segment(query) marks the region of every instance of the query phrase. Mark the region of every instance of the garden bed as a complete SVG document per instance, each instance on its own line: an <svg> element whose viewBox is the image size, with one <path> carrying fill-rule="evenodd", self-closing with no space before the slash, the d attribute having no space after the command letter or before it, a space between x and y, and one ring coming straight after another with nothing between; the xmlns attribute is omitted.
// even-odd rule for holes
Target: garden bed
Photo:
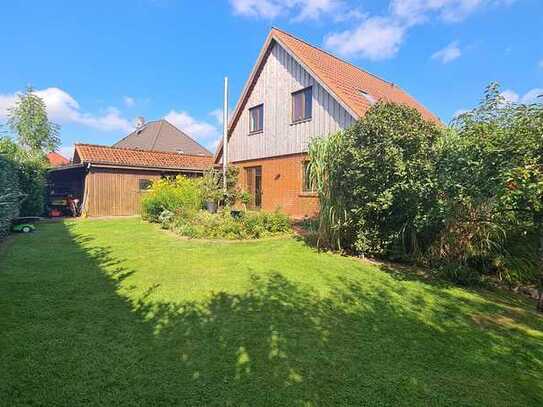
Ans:
<svg viewBox="0 0 543 407"><path fill-rule="evenodd" d="M288 216L278 211L272 213L251 211L247 210L247 194L237 189L237 172L233 170L228 183L229 187L224 194L221 186L222 180L216 170L209 170L202 179L191 179L180 176L173 179L165 179L154 182L142 202L142 214L144 219L161 225L163 229L171 230L177 234L191 238L217 240L252 240L267 237L286 235L291 234L291 226ZM220 203L220 208L216 213L202 209L205 207L216 208ZM242 206L234 209L236 204Z"/></svg>

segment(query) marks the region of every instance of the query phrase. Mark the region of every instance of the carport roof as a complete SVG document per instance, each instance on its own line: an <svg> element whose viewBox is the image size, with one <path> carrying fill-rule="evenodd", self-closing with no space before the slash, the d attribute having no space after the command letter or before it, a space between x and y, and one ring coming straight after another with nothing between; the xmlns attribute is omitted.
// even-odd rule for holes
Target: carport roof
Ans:
<svg viewBox="0 0 543 407"><path fill-rule="evenodd" d="M108 146L88 144L75 144L74 160L74 164L81 163L96 165L96 164L117 167L131 167L155 169L188 170L202 171L210 167L213 163L212 157L208 156L183 154L179 153L108 147Z"/></svg>

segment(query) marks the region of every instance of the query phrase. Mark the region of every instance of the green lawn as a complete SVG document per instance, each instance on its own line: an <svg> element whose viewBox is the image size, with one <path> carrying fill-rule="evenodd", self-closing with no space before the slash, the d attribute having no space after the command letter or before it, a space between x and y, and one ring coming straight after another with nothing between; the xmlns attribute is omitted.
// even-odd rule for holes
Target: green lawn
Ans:
<svg viewBox="0 0 543 407"><path fill-rule="evenodd" d="M81 405L291 406L430 405L543 406L543 318L533 312L533 304L515 296L465 290L444 284L429 283L389 269L330 254L320 254L294 239L241 243L184 241L136 219L45 224L33 235L20 235L0 246L0 405L76 406Z"/></svg>

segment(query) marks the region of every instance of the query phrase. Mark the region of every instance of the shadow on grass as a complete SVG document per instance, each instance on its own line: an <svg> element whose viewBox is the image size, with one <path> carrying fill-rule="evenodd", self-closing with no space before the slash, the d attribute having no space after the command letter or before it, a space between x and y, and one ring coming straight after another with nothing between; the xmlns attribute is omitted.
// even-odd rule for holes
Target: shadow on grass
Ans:
<svg viewBox="0 0 543 407"><path fill-rule="evenodd" d="M243 294L214 293L204 302L159 302L152 296L157 284L137 294L138 287L126 287L122 282L134 272L123 267L123 262L106 247L86 249L93 237L74 234L61 224L48 228L50 242L43 244L43 254L52 246L59 259L41 260L13 252L6 269L0 305L8 317L0 324L3 329L0 392L10 405L185 405L189 406L390 405L542 405L543 339L528 338L525 325L513 326L465 318L468 308L484 316L503 310L500 306L468 299L462 302L440 287L425 285L415 294L395 283L372 285L341 276L331 284L331 295L323 296L310 287L291 282L279 272L265 276L251 275L251 288Z"/></svg>

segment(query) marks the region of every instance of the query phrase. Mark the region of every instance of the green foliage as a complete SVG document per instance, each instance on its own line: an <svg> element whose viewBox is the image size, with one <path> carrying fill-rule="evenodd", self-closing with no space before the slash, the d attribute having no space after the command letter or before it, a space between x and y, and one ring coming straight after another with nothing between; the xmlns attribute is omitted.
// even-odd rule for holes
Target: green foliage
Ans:
<svg viewBox="0 0 543 407"><path fill-rule="evenodd" d="M222 210L215 214L204 211L191 212L187 211L180 212L174 220L170 222L170 226L173 230L181 235L193 238L237 240L250 239L255 239L288 233L290 230L290 223L287 216L278 212L273 213L259 212L246 212L234 217L229 210Z"/></svg>
<svg viewBox="0 0 543 407"><path fill-rule="evenodd" d="M197 210L201 208L203 204L203 198L199 180L178 175L176 178L167 178L158 180L152 183L150 190L146 192L142 200L142 217L154 222L158 221L162 212L166 210L172 212Z"/></svg>
<svg viewBox="0 0 543 407"><path fill-rule="evenodd" d="M326 139L316 140L310 147L310 174L317 187L321 205L319 243L337 249L343 248L360 254L426 263L461 283L473 283L490 273L510 283L533 281L538 274L543 285L543 107L541 103L528 105L506 103L497 84L490 84L479 106L455 119L449 128L442 128L427 122L412 108L384 103L377 104L360 120L350 128Z"/></svg>
<svg viewBox="0 0 543 407"><path fill-rule="evenodd" d="M34 156L23 149L9 138L5 137L0 138L0 153L9 161L15 169L15 174L20 191L21 197L19 200L20 212L21 216L39 216L43 214L47 164L43 157L38 155Z"/></svg>
<svg viewBox="0 0 543 407"><path fill-rule="evenodd" d="M208 201L217 203L223 198L224 194L222 183L222 177L220 172L214 168L210 168L204 172L204 175L200 181L200 185L204 201Z"/></svg>
<svg viewBox="0 0 543 407"><path fill-rule="evenodd" d="M32 88L28 87L23 94L18 95L15 106L8 110L8 125L12 132L16 135L18 144L31 155L35 156L39 156L54 150L58 147L60 140L58 135L59 131L59 126L49 121L44 101L38 96L37 96Z"/></svg>
<svg viewBox="0 0 543 407"><path fill-rule="evenodd" d="M14 163L2 154L0 154L0 241L8 234L12 219L18 215L19 211L19 203L23 195L21 192L18 182L17 168Z"/></svg>
<svg viewBox="0 0 543 407"><path fill-rule="evenodd" d="M239 199L245 210L247 209L247 204L248 206L251 200L251 194L247 191L241 191L239 198Z"/></svg>
<svg viewBox="0 0 543 407"><path fill-rule="evenodd" d="M376 105L359 121L350 128L325 140L320 140L311 146L309 171L317 188L322 207L320 223L324 236L330 230L328 241L336 248L344 246L365 255L400 256L416 254L422 238L430 232L431 224L429 217L436 197L434 168L437 154L435 143L441 131L436 125L426 122L415 109L387 103L381 103Z"/></svg>
<svg viewBox="0 0 543 407"><path fill-rule="evenodd" d="M239 197L240 191L238 182L240 169L235 166L231 165L227 167L226 178L226 183L227 189L226 194L224 197L224 204L227 206L231 206L235 204ZM223 185L222 177L222 173L221 171L220 180L220 184Z"/></svg>

